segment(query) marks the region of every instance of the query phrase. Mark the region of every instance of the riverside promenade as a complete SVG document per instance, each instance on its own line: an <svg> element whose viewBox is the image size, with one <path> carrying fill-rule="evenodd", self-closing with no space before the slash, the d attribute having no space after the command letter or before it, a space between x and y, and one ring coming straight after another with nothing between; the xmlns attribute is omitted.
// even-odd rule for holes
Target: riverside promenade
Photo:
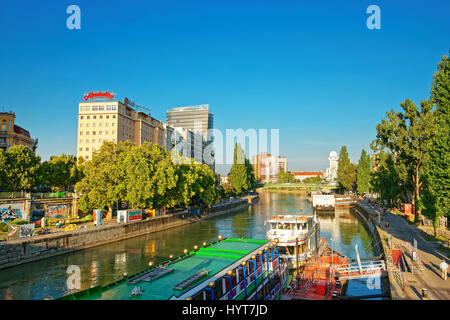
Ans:
<svg viewBox="0 0 450 320"><path fill-rule="evenodd" d="M389 265L389 277L391 289L391 298L394 300L406 299L407 300L450 300L450 279L442 280L439 266L443 259L449 264L449 259L448 254L440 250L440 244L427 241L422 238L422 231L414 225L409 225L403 217L393 214L387 210L385 214L383 209L379 207L375 207L365 200L359 200L361 206L370 214L378 229L385 250L391 258ZM407 266L405 269L392 264L392 250L403 250L403 261ZM417 240L417 256L414 262L412 255L412 250L414 246L414 240ZM422 296L423 288L428 292L426 297Z"/></svg>

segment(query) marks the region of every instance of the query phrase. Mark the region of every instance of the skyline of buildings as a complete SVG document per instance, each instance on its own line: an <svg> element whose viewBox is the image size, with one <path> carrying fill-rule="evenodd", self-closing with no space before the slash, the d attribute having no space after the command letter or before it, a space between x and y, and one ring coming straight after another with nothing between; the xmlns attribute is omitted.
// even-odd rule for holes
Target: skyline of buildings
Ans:
<svg viewBox="0 0 450 320"><path fill-rule="evenodd" d="M202 131L196 132L190 129L190 124L196 120L205 120L206 127L212 128L212 114L208 112L209 106L199 108L187 107L188 113L179 113L184 110L181 106L175 114L182 117L182 121L171 121L179 126L172 126L154 118L150 114L150 109L138 106L127 98L122 101L114 98L115 94L101 91L97 93L93 92L84 95L84 101L78 103L77 157L91 160L93 152L99 150L104 141L112 142L131 141L139 146L146 142L153 143L165 147L167 151L176 151L185 157L191 158L198 163L207 163L214 171L214 152L204 152L208 145L204 138ZM147 110L147 113L143 111L137 109ZM204 109L207 113L205 118Z"/></svg>
<svg viewBox="0 0 450 320"><path fill-rule="evenodd" d="M262 152L252 157L254 158L252 163L254 170L255 180L263 182L273 182L277 181L277 175L281 170L287 173L287 161L286 157L278 156L274 156L266 152Z"/></svg>

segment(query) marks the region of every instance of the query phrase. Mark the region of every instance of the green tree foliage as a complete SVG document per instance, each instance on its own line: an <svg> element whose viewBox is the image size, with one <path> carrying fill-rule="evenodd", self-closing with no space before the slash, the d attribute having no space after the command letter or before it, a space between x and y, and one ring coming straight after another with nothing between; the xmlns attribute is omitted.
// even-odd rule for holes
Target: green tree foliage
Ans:
<svg viewBox="0 0 450 320"><path fill-rule="evenodd" d="M376 157L375 163L374 170L371 176L371 181L372 191L379 193L382 200L387 200L390 204L394 203L399 204L401 197L402 188L401 184L402 182L399 176L393 156L389 153L384 152L380 152Z"/></svg>
<svg viewBox="0 0 450 320"><path fill-rule="evenodd" d="M77 166L77 161L75 157L76 156L63 154L59 156L52 156L49 161L45 161L39 168L38 173L39 184L47 186L51 188L55 191L72 191L74 185L82 178L82 174L81 170Z"/></svg>
<svg viewBox="0 0 450 320"><path fill-rule="evenodd" d="M79 207L81 211L88 212L97 209L102 209L108 206L108 218L112 218L112 210L113 206L120 198L126 194L127 188L127 183L125 173L125 169L123 165L125 157L132 150L133 144L127 141L118 143L104 142L99 151L94 152L92 160L86 162L83 170L84 178L75 185L75 190L82 195L79 201Z"/></svg>
<svg viewBox="0 0 450 320"><path fill-rule="evenodd" d="M377 135L371 146L374 151L385 149L389 150L394 157L399 175L404 182L404 186L412 191L412 203L415 210L415 222L420 224L421 218L421 210L415 208L416 204L420 199L420 193L423 184L424 164L424 158L431 139L434 118L432 110L433 106L431 102L423 100L419 109L411 100L407 99L405 102L400 104L404 112L390 111L377 127Z"/></svg>
<svg viewBox="0 0 450 320"><path fill-rule="evenodd" d="M322 182L322 178L320 176L316 176L314 177L310 177L303 180L304 184L305 183L317 184Z"/></svg>
<svg viewBox="0 0 450 320"><path fill-rule="evenodd" d="M277 179L278 183L291 183L295 181L293 174L286 172L282 169L281 169L277 175Z"/></svg>
<svg viewBox="0 0 450 320"><path fill-rule="evenodd" d="M361 194L365 192L368 192L370 187L371 167L371 161L370 154L369 156L363 148L358 164L358 166L356 175L357 185L357 191Z"/></svg>
<svg viewBox="0 0 450 320"><path fill-rule="evenodd" d="M249 189L253 187L255 180L250 163L245 157L244 151L239 143L236 143L234 151L234 157L233 164L230 171L228 175L229 179L232 189L235 194L240 194L244 191Z"/></svg>
<svg viewBox="0 0 450 320"><path fill-rule="evenodd" d="M337 175L338 175L338 181L341 186L347 190L351 190L355 187L356 183L356 165L351 163L348 154L346 146L343 146L340 151L340 155L339 155Z"/></svg>
<svg viewBox="0 0 450 320"><path fill-rule="evenodd" d="M131 204L133 208L150 208L166 206L171 207L175 205L175 200L171 195L170 190L176 187L177 178L175 165L171 160L169 153L156 144L145 143L141 146L132 145L126 153L122 163L120 163L125 181L125 190L122 200Z"/></svg>
<svg viewBox="0 0 450 320"><path fill-rule="evenodd" d="M425 163L428 186L425 193L424 205L426 214L433 218L436 226L440 216L445 216L450 217L450 134L450 57L444 56L438 65L438 70L434 73L431 91L431 98L436 107L435 112L435 125L432 131L432 137Z"/></svg>
<svg viewBox="0 0 450 320"><path fill-rule="evenodd" d="M92 160L79 165L83 170L84 178L76 184L76 191L82 194L79 203L80 210L86 212L96 209L108 208L108 214L111 218L113 204L120 200L128 203L134 208L147 208L170 207L177 205L210 205L219 201L220 196L216 181L216 176L208 165L195 163L190 159L179 157L173 159L171 154L164 149L157 145L148 143L138 146L128 141L116 143L105 142L99 151L95 152Z"/></svg>
<svg viewBox="0 0 450 320"><path fill-rule="evenodd" d="M37 171L40 165L40 157L37 155L27 147L22 145L16 145L9 148L9 149L6 153L2 153L3 157L0 157L0 176L2 179L1 184L2 182L1 188L6 191L23 191L36 185Z"/></svg>

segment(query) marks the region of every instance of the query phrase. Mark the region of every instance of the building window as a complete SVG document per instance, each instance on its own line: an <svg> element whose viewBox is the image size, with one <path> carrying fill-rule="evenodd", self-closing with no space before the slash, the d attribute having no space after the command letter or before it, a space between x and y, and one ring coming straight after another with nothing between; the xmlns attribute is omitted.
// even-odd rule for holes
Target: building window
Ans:
<svg viewBox="0 0 450 320"><path fill-rule="evenodd" d="M90 116L87 116L86 119L90 119Z"/></svg>
<svg viewBox="0 0 450 320"><path fill-rule="evenodd" d="M6 124L2 124L2 131L6 131Z"/></svg>
<svg viewBox="0 0 450 320"><path fill-rule="evenodd" d="M80 151L82 151L84 149L80 147L79 150Z"/></svg>
<svg viewBox="0 0 450 320"><path fill-rule="evenodd" d="M96 140L94 139L92 139L92 143L95 143Z"/></svg>
<svg viewBox="0 0 450 320"><path fill-rule="evenodd" d="M102 139L99 139L98 142L101 143L102 143Z"/></svg>
<svg viewBox="0 0 450 320"><path fill-rule="evenodd" d="M99 123L98 126L101 127L102 127L102 123Z"/></svg>
<svg viewBox="0 0 450 320"><path fill-rule="evenodd" d="M86 144L89 144L89 139L86 139Z"/></svg>
<svg viewBox="0 0 450 320"><path fill-rule="evenodd" d="M101 130L100 132L99 130L98 135L101 136L102 134Z"/></svg>
<svg viewBox="0 0 450 320"><path fill-rule="evenodd" d="M80 116L80 119L84 119L84 116Z"/></svg>
<svg viewBox="0 0 450 320"><path fill-rule="evenodd" d="M112 110L116 110L116 106L114 105L112 105Z"/></svg>
<svg viewBox="0 0 450 320"><path fill-rule="evenodd" d="M94 132L91 134L96 135L96 131L92 131Z"/></svg>
<svg viewBox="0 0 450 320"><path fill-rule="evenodd" d="M115 139L112 139L112 142L115 142Z"/></svg>
<svg viewBox="0 0 450 320"><path fill-rule="evenodd" d="M86 151L89 151L89 148L87 146Z"/></svg>
<svg viewBox="0 0 450 320"><path fill-rule="evenodd" d="M107 122L106 125L106 127L109 127L109 122Z"/></svg>
<svg viewBox="0 0 450 320"><path fill-rule="evenodd" d="M83 140L81 138L79 141L79 144L82 144L83 142Z"/></svg>
<svg viewBox="0 0 450 320"><path fill-rule="evenodd" d="M83 123L80 123L80 127L83 127Z"/></svg>
<svg viewBox="0 0 450 320"><path fill-rule="evenodd" d="M92 106L92 111L98 111L98 106L94 105L96 106Z"/></svg>
<svg viewBox="0 0 450 320"><path fill-rule="evenodd" d="M111 106L109 105L108 104L106 110L109 110L107 111L111 110Z"/></svg>
<svg viewBox="0 0 450 320"><path fill-rule="evenodd" d="M96 127L96 123L93 123L93 127Z"/></svg>
<svg viewBox="0 0 450 320"><path fill-rule="evenodd" d="M84 132L80 131L80 135L83 135L83 133Z"/></svg>
<svg viewBox="0 0 450 320"><path fill-rule="evenodd" d="M86 131L86 135L89 135L89 131Z"/></svg>
<svg viewBox="0 0 450 320"><path fill-rule="evenodd" d="M96 119L96 116L94 114L93 119Z"/></svg>
<svg viewBox="0 0 450 320"><path fill-rule="evenodd" d="M104 111L105 106L104 105L100 105L99 107L99 111Z"/></svg>
<svg viewBox="0 0 450 320"><path fill-rule="evenodd" d="M91 125L88 123L87 122L86 127L89 127Z"/></svg>
<svg viewBox="0 0 450 320"><path fill-rule="evenodd" d="M109 133L109 131L105 131L105 135L108 135Z"/></svg>
<svg viewBox="0 0 450 320"><path fill-rule="evenodd" d="M103 119L103 116L101 115L98 117L101 119Z"/></svg>
<svg viewBox="0 0 450 320"><path fill-rule="evenodd" d="M115 131L112 131L112 135L116 134L115 133Z"/></svg>
<svg viewBox="0 0 450 320"><path fill-rule="evenodd" d="M106 115L106 119L109 119L109 115Z"/></svg>
<svg viewBox="0 0 450 320"><path fill-rule="evenodd" d="M86 160L90 159L89 158L89 156L86 156Z"/></svg>
<svg viewBox="0 0 450 320"><path fill-rule="evenodd" d="M117 117L114 115L112 115L112 118L115 119Z"/></svg>

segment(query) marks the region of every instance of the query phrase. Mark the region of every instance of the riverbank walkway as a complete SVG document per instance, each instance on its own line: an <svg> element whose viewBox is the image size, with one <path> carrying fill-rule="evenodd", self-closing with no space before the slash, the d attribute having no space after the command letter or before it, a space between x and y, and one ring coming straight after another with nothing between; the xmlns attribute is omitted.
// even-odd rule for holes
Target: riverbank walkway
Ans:
<svg viewBox="0 0 450 320"><path fill-rule="evenodd" d="M409 225L403 217L394 214L386 210L386 212L380 207L375 207L365 200L359 200L361 206L371 214L376 216L380 214L379 224L377 223L380 231L382 231L380 235L383 241L389 243L391 248L402 250L404 258L410 267L402 273L403 289L397 281L391 281L392 291L392 299L423 300L450 300L450 279L444 280L441 277L440 263L444 260L449 263L449 255L439 249L441 244L423 240L421 229L413 225ZM417 256L414 260L411 255L413 250L415 240L417 243ZM427 290L427 296L423 298L422 293L423 288ZM373 220L378 223L378 217Z"/></svg>

